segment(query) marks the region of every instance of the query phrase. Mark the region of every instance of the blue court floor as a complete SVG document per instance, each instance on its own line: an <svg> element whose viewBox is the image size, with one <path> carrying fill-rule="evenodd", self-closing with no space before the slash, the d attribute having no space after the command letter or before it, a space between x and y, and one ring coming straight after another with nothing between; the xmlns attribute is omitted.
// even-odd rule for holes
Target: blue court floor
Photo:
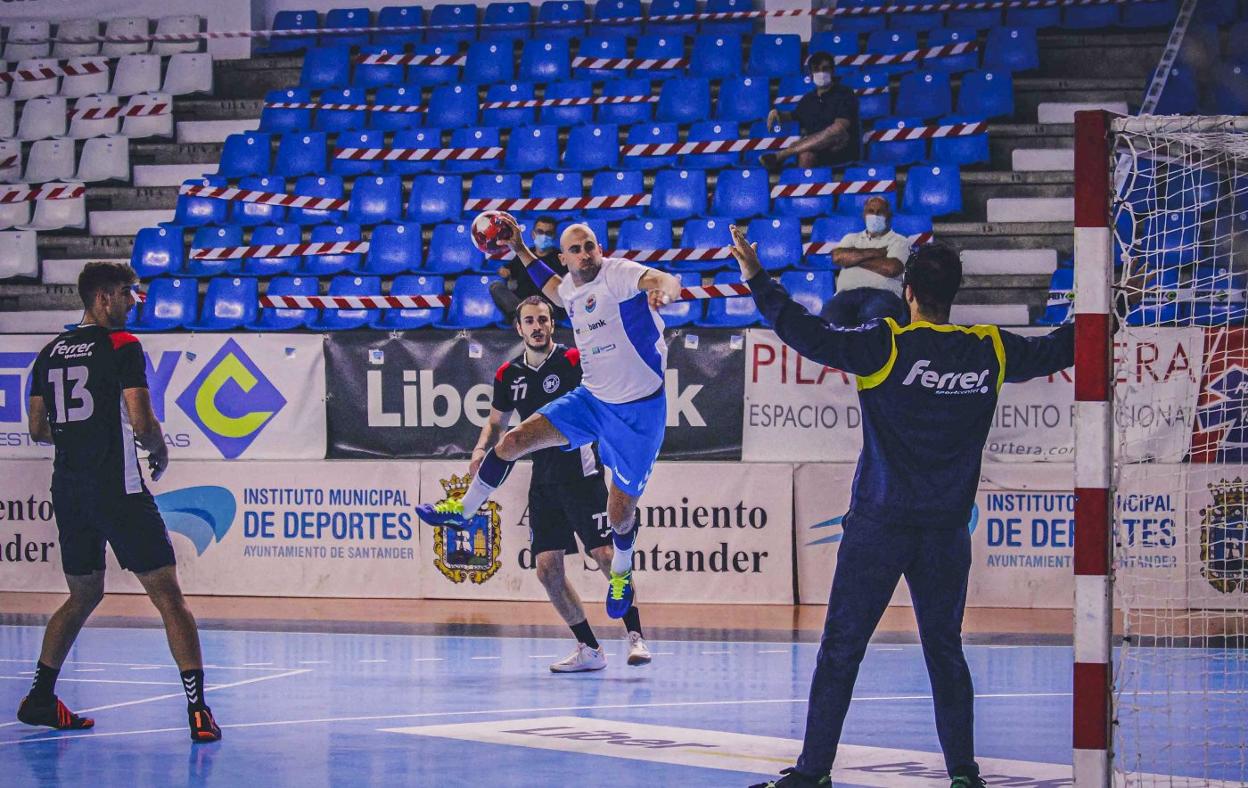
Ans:
<svg viewBox="0 0 1248 788"><path fill-rule="evenodd" d="M651 641L655 662L639 669L624 666L622 641L607 642L610 665L599 674L551 675L546 665L570 651L570 639L470 637L207 630L202 633L210 702L225 732L222 743L190 744L180 683L159 628L99 628L84 629L61 674L57 692L72 709L97 719L91 732L54 732L9 722L29 683L43 628L35 626L0 626L0 785L320 786L324 785L527 786L745 786L790 764L804 729L807 691L817 646L809 643ZM1069 785L1071 649L1063 646L972 646L967 649L977 691L977 751L999 784L1034 786ZM846 730L836 785L944 785L922 652L917 645L872 645L862 668Z"/></svg>

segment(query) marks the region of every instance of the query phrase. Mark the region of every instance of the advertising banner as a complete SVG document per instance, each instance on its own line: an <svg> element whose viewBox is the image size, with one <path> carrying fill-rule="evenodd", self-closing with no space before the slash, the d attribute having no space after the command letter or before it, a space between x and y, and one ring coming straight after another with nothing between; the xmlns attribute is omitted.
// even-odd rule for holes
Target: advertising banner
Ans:
<svg viewBox="0 0 1248 788"><path fill-rule="evenodd" d="M792 477L790 467L779 465L660 463L656 468L639 507L639 531L634 560L639 600L659 602L790 604L793 600L792 549ZM474 529L460 531L425 527L420 531L421 593L427 598L541 600L548 598L536 576L530 542L527 499L529 464L519 463ZM466 486L463 463L425 462L421 468L422 502L436 502ZM587 605L601 605L606 593L606 579L592 558L582 552L565 558L567 574ZM607 528L605 514L600 519L601 528Z"/></svg>
<svg viewBox="0 0 1248 788"><path fill-rule="evenodd" d="M443 458L468 457L490 412L494 377L499 365L522 352L522 344L514 332L500 330L465 333L412 332L403 334L352 332L334 335L327 340L326 351L330 386L327 407L330 456L336 458L369 458L390 457ZM731 460L740 458L744 335L721 330L668 332L669 358L666 382L668 412L667 431L661 457L665 459Z"/></svg>
<svg viewBox="0 0 1248 788"><path fill-rule="evenodd" d="M1242 463L1248 456L1248 427L1244 419L1248 397L1248 330L1241 328L1208 329L1204 341L1204 366L1192 440L1190 461L1194 463Z"/></svg>
<svg viewBox="0 0 1248 788"><path fill-rule="evenodd" d="M159 334L140 337L147 364L147 377L154 413L161 423L173 459L323 459L325 455L325 374L321 335L235 334ZM26 404L30 389L30 372L37 354L52 337L32 335L0 335L0 458L51 457L51 447L34 444L27 435Z"/></svg>
<svg viewBox="0 0 1248 788"><path fill-rule="evenodd" d="M417 463L319 462L277 463L175 462L160 481L150 485L174 546L183 590L190 594L270 596L414 598L419 591L418 537L414 512L419 480ZM65 591L50 493L51 462L42 461L5 461L0 483L0 589L15 591ZM107 590L140 593L142 589L132 574L121 570L109 549Z"/></svg>
<svg viewBox="0 0 1248 788"><path fill-rule="evenodd" d="M1194 609L1248 610L1248 523L1245 519L1245 507L1248 502L1248 486L1242 466L1188 465L1187 503L1188 533L1185 562L1189 603ZM1220 634L1218 622L1210 620L1204 630L1209 634ZM1232 632L1242 631L1242 618L1232 622Z"/></svg>

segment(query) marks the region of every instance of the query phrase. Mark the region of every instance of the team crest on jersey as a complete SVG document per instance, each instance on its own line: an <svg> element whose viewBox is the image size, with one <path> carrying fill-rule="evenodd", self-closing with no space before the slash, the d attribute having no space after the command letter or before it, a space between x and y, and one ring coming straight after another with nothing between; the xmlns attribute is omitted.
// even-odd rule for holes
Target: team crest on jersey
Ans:
<svg viewBox="0 0 1248 788"><path fill-rule="evenodd" d="M478 585L487 582L501 567L501 507L495 501L489 501L478 510L465 529L436 528L434 535L435 566L446 578L455 583L462 583L466 580ZM445 492L445 500L462 498L470 483L472 477L453 475L448 479L439 480Z"/></svg>
<svg viewBox="0 0 1248 788"><path fill-rule="evenodd" d="M594 295L590 295L586 300L585 305L585 311L588 313L592 313L595 309L597 304L596 299Z"/></svg>
<svg viewBox="0 0 1248 788"><path fill-rule="evenodd" d="M1248 496L1248 484L1238 477L1231 481L1223 481L1208 485L1213 498L1213 505L1200 511L1202 517L1200 539L1201 574L1215 590L1228 595L1237 591L1248 593L1248 528L1245 521L1245 501Z"/></svg>
<svg viewBox="0 0 1248 788"><path fill-rule="evenodd" d="M548 394L552 394L557 391L560 385L560 378L556 375L553 374L548 376L544 379L542 384L544 392Z"/></svg>

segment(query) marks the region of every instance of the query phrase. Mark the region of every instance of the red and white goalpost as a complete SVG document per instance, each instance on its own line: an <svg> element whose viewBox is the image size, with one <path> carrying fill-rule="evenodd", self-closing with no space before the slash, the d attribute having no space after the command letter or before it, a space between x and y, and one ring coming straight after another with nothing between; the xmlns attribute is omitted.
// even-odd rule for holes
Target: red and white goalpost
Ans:
<svg viewBox="0 0 1248 788"><path fill-rule="evenodd" d="M1248 785L1248 487L1248 178L1248 117L1116 117L1103 112L1079 112L1075 124L1075 248L1076 404L1073 731L1075 785ZM1116 304L1122 320L1116 335L1111 311Z"/></svg>

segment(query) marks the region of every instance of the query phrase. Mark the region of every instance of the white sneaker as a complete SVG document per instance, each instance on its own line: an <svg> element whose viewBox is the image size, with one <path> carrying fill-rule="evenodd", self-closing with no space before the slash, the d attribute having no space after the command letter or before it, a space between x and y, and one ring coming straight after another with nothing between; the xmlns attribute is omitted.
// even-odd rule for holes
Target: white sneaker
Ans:
<svg viewBox="0 0 1248 788"><path fill-rule="evenodd" d="M639 666L649 664L652 658L651 653L644 639L639 632L629 632L627 636L628 650L627 664L630 666Z"/></svg>
<svg viewBox="0 0 1248 788"><path fill-rule="evenodd" d="M568 673L594 671L604 669L607 664L606 655L601 646L597 649L593 649L582 643L578 643L575 651L566 658L550 665L551 672L558 673Z"/></svg>

